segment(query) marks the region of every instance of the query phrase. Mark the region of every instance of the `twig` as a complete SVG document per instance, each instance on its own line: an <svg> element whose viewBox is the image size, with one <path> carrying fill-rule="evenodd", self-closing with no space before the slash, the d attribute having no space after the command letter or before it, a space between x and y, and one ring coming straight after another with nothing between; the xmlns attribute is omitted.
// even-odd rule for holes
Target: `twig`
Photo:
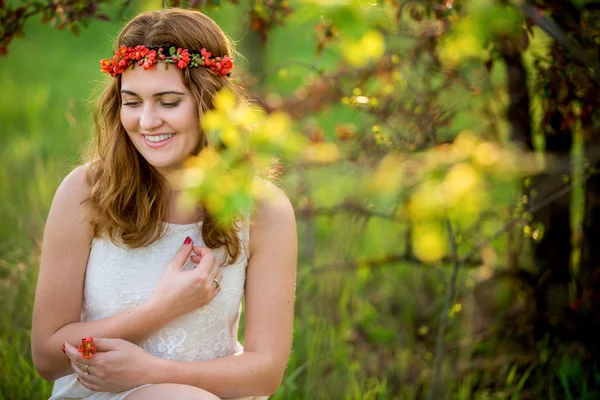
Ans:
<svg viewBox="0 0 600 400"><path fill-rule="evenodd" d="M571 191L577 185L583 184L594 174L589 172L579 181L574 181L569 185L562 188L549 195L545 198L534 204L521 215L509 221L500 229L474 246L470 252L466 255L458 260L458 265L481 266L483 261L473 258L479 253L482 248L506 232L516 224L525 220L524 215L533 213L545 207ZM433 264L424 262L410 254L399 253L377 258L367 260L347 262L333 263L316 266L307 270L310 272L316 271L350 269L361 267L373 268L384 265L402 262L410 263L421 266L430 266ZM438 262L441 264L448 263L457 264L453 257L449 258L443 258Z"/></svg>
<svg viewBox="0 0 600 400"><path fill-rule="evenodd" d="M575 180L570 184L555 192L547 196L547 197L536 203L524 212L524 214L531 214L545 207L571 191L575 186L584 184L594 173L589 172L582 178L581 182ZM466 255L459 261L462 263L471 258L475 255L486 245L497 238L502 234L519 222L523 221L526 217L520 216L506 223L503 227L487 238L483 240L477 245Z"/></svg>
<svg viewBox="0 0 600 400"><path fill-rule="evenodd" d="M458 258L455 238L453 234L452 227L449 219L446 220L448 233L450 240L452 255L454 262L453 272L446 295L436 342L436 350L432 381L427 400L433 400L437 394L442 364L444 349L444 337L448 319L448 315L456 290L456 285L460 266L471 256L477 253L482 246L493 240L513 226L517 222L523 220L524 216L514 219L507 224L493 235L485 240L483 243L475 247L468 255L461 259ZM524 214L533 213L545 207L571 191L577 185L583 184L593 175L590 171L580 182L574 181L569 185L555 192L529 208Z"/></svg>
<svg viewBox="0 0 600 400"><path fill-rule="evenodd" d="M445 257L434 264L425 262L416 257L402 253L398 253L382 257L356 261L348 261L335 263L325 264L307 269L307 272L311 272L327 270L342 270L355 269L360 267L373 269L384 265L395 264L402 262L408 263L417 266L425 266L430 267L435 264L440 265L451 263L453 259ZM477 267L482 265L484 261L477 259L462 260L462 265L467 265L473 267Z"/></svg>
<svg viewBox="0 0 600 400"><path fill-rule="evenodd" d="M406 220L394 214L389 214L377 211L373 211L359 205L348 202L347 202L331 207L323 207L311 208L307 207L296 210L296 216L308 219L314 218L318 216L333 216L340 212L345 212L371 217L375 217L391 221L402 222Z"/></svg>
<svg viewBox="0 0 600 400"><path fill-rule="evenodd" d="M442 364L444 353L444 338L448 322L450 308L455 295L458 278L458 273L462 263L458 256L456 240L450 219L446 217L446 227L448 232L451 251L451 256L454 262L452 275L447 289L439 327L436 342L435 359L431 384L427 398L427 400L433 400L437 398L438 387L441 373Z"/></svg>
<svg viewBox="0 0 600 400"><path fill-rule="evenodd" d="M286 66L295 65L303 67L313 71L321 78L323 82L333 89L335 94L341 98L348 96L344 91L339 79L333 78L342 76L348 78L350 77L343 75L344 72L356 79L365 79L373 75L373 71L390 65L389 58L383 58L373 67L369 67L361 69L357 69L350 71L345 71L342 69L335 70L331 75L326 74L323 70L312 64L305 62L296 60L292 60L281 63L256 76L258 79L271 74L281 69ZM360 108L359 111L370 115L377 120L379 124L386 126L393 130L395 129L390 122L382 115L374 109ZM410 144L409 140L405 138L397 137L403 144ZM269 112L286 106L281 106L272 108L266 107ZM406 91L410 95L412 91ZM261 100L261 103L265 104L265 102Z"/></svg>
<svg viewBox="0 0 600 400"><path fill-rule="evenodd" d="M537 26L559 43L571 53L573 57L579 61L583 65L595 71L593 79L598 85L600 82L600 72L598 67L598 63L593 61L577 43L568 37L562 29L551 19L542 14L532 5L527 1L516 4L516 7Z"/></svg>

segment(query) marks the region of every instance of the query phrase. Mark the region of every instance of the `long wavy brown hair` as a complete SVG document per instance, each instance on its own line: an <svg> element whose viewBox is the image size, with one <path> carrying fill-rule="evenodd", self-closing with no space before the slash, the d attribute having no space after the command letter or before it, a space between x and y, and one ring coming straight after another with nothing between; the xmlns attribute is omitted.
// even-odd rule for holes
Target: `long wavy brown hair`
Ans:
<svg viewBox="0 0 600 400"><path fill-rule="evenodd" d="M114 241L118 239L131 248L141 247L152 243L163 235L166 227L163 222L167 216L169 186L163 177L138 152L129 138L120 120L121 97L120 92L121 80L119 75L111 81L101 94L94 112L96 139L92 144L91 159L87 169L87 179L91 189L88 200L95 237L106 234ZM122 46L132 47L138 45L149 47L175 46L198 51L204 47L215 56L233 55L234 49L231 41L213 20L198 11L176 9L166 9L139 14L126 25L115 40L113 52ZM182 70L184 83L195 99L200 116L213 107L212 99L218 91L226 87L238 94L240 99L244 100L242 91L227 78L219 76L205 68L187 68ZM241 252L241 243L237 233L237 220L225 226L209 213L205 213L201 231L205 244L210 248L225 247L230 260L236 260ZM208 145L207 137L203 133L197 152Z"/></svg>

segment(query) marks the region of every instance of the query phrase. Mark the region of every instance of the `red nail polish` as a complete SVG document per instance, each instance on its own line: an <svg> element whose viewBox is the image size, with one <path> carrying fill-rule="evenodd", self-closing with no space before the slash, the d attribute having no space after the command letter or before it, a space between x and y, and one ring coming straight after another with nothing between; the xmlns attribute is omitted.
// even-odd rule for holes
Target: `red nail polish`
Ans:
<svg viewBox="0 0 600 400"><path fill-rule="evenodd" d="M65 343L62 344L62 349L63 353L67 354L66 353Z"/></svg>
<svg viewBox="0 0 600 400"><path fill-rule="evenodd" d="M184 242L185 245L186 243L186 245L191 243L192 241L192 240L189 236L187 237L186 238Z"/></svg>

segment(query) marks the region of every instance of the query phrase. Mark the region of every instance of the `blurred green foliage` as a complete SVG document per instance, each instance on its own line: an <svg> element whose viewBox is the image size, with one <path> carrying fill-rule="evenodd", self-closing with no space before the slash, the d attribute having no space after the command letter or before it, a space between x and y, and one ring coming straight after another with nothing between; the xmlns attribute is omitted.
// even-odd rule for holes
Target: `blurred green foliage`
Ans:
<svg viewBox="0 0 600 400"><path fill-rule="evenodd" d="M120 22L95 22L78 37L67 31L58 31L33 19L26 25L27 39L13 41L10 56L0 59L0 84L3 89L0 104L2 115L0 119L0 158L2 165L0 172L0 267L0 302L2 306L0 330L0 398L7 399L25 398L48 398L52 384L41 379L33 367L29 346L33 302L44 223L56 188L70 170L81 163L84 147L91 137L92 129L89 102L95 89L103 78L99 72L99 60L110 48L110 42L120 27Z"/></svg>

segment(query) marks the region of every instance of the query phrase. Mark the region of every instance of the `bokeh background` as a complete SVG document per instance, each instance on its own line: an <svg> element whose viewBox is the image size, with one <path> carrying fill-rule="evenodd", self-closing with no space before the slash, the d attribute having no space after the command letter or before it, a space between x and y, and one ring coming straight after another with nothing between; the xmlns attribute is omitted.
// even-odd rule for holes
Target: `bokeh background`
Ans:
<svg viewBox="0 0 600 400"><path fill-rule="evenodd" d="M237 78L273 119L268 132L303 138L301 148L270 147L286 152L278 184L286 190L296 209L300 243L294 345L287 372L275 399L600 399L600 371L598 342L600 287L598 150L600 3L593 1L562 1L241 0L237 3L211 0L169 5L202 8L238 43ZM111 44L123 23L138 12L166 6L154 1L106 2L74 1L110 17L72 22L67 14L48 11L44 23L36 13L13 35L15 9L32 3L2 0L0 10L3 55L0 64L0 399L36 399L49 397L52 385L37 376L29 349L32 307L45 219L57 186L82 158L93 131L90 106L107 78L100 74L99 59L111 57Z"/></svg>

